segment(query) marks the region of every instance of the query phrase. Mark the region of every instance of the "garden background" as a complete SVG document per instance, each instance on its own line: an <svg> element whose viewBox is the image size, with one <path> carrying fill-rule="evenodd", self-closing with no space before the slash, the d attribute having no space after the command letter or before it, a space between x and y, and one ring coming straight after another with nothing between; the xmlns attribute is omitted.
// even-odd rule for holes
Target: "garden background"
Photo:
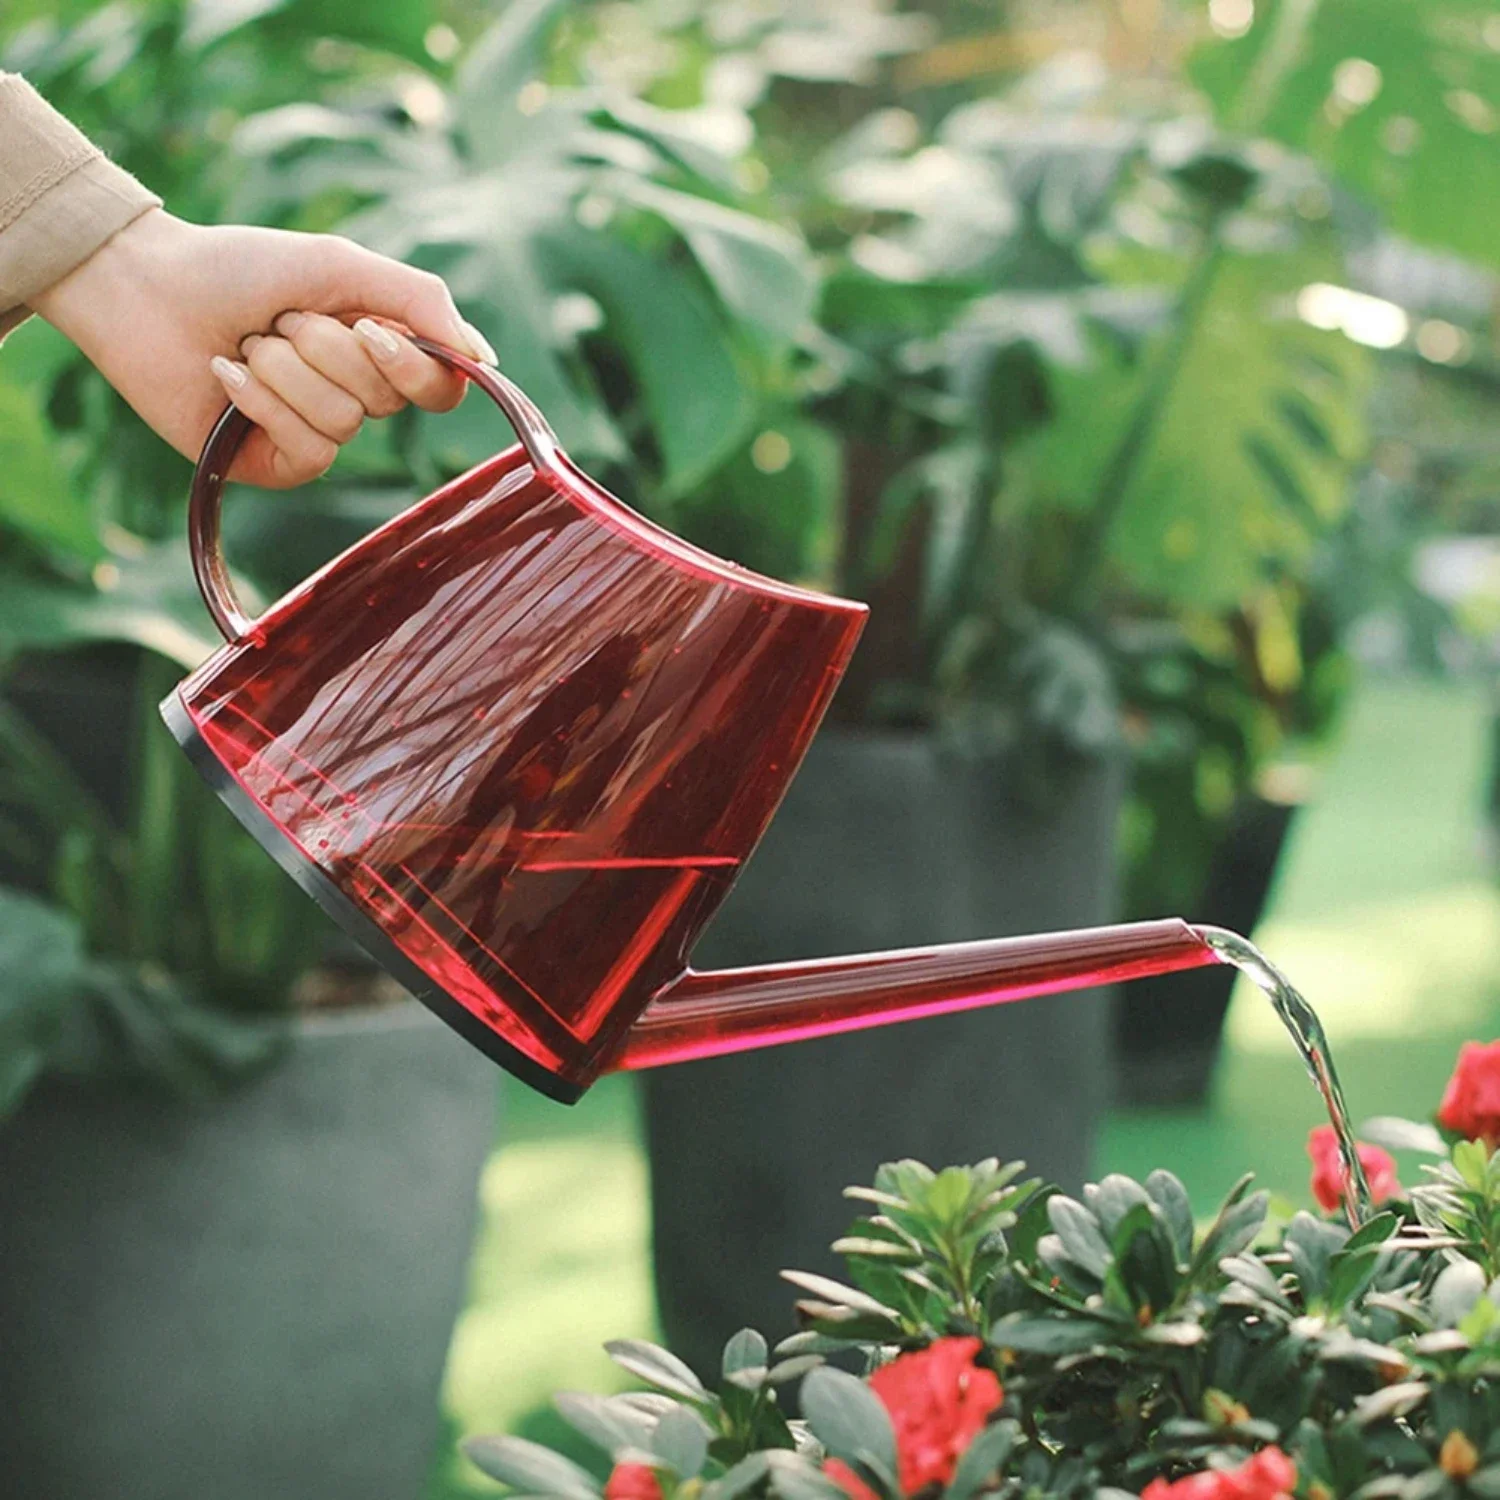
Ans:
<svg viewBox="0 0 1500 1500"><path fill-rule="evenodd" d="M861 0L651 0L614 4L153 0L100 5L10 0L0 18L0 54L182 215L334 230L437 270L581 463L644 513L750 568L872 601L872 626L832 716L837 730L927 738L950 764L1001 764L1006 789L1042 827L1095 765L1126 768L1104 832L1123 916L1181 913L1254 931L1324 1012L1357 1114L1429 1110L1461 1038L1492 1035L1497 1002L1494 713L1500 177L1500 12L1470 0L956 0L916 6ZM212 645L182 541L188 466L150 435L62 339L34 319L0 349L0 1101L19 1118L58 1086L146 1088L207 1113L278 1069L303 1012L381 1002L381 985L217 807L156 722L155 703ZM434 1496L482 1490L451 1441L460 1431L547 1430L550 1390L607 1381L601 1339L653 1330L646 1156L633 1084L609 1079L571 1113L507 1086L463 1312L449 1354ZM1267 1014L1228 990L1184 981L1135 987L1118 1008L1095 1171L1174 1165L1205 1208L1248 1166L1301 1201L1313 1095ZM365 429L327 479L292 499L234 495L226 511L230 557L263 600L496 445L491 415L472 400L447 418L412 414Z"/></svg>

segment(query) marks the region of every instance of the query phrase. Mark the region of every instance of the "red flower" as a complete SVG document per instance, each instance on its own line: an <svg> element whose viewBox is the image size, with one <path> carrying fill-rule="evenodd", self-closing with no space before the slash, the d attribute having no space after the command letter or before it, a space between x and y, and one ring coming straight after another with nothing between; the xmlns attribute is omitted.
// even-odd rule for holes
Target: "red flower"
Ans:
<svg viewBox="0 0 1500 1500"><path fill-rule="evenodd" d="M836 1459L827 1459L823 1465L823 1472L838 1485L851 1500L879 1500L877 1493L870 1487L843 1461Z"/></svg>
<svg viewBox="0 0 1500 1500"><path fill-rule="evenodd" d="M1211 1469L1171 1482L1159 1478L1153 1481L1142 1491L1141 1500L1280 1500L1291 1495L1297 1481L1297 1473L1293 1461L1277 1447L1269 1447L1256 1453L1236 1470Z"/></svg>
<svg viewBox="0 0 1500 1500"><path fill-rule="evenodd" d="M621 1463L614 1467L605 1486L604 1493L606 1500L662 1500L662 1491L656 1471L650 1465L635 1463Z"/></svg>
<svg viewBox="0 0 1500 1500"><path fill-rule="evenodd" d="M982 1346L978 1337L940 1339L926 1349L902 1355L873 1373L869 1383L890 1414L896 1438L900 1490L912 1496L932 1482L947 1485L961 1456L1003 1398L996 1374L973 1363Z"/></svg>
<svg viewBox="0 0 1500 1500"><path fill-rule="evenodd" d="M1439 1124L1467 1139L1482 1139L1492 1151L1500 1144L1500 1040L1489 1044L1470 1042L1463 1045L1454 1071L1447 1085L1438 1113Z"/></svg>
<svg viewBox="0 0 1500 1500"><path fill-rule="evenodd" d="M1326 1211L1334 1211L1342 1205L1345 1176L1333 1127L1324 1125L1311 1130L1307 1143L1307 1150L1313 1165L1311 1189L1316 1200ZM1373 1200L1377 1204L1402 1192L1394 1159L1381 1147L1357 1142L1358 1157L1367 1178Z"/></svg>

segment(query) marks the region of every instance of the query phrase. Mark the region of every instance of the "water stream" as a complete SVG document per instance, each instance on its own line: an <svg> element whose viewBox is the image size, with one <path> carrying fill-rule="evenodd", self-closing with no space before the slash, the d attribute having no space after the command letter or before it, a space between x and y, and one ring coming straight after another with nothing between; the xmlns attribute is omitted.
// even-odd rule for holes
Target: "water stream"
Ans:
<svg viewBox="0 0 1500 1500"><path fill-rule="evenodd" d="M1194 926L1193 931L1218 958L1246 975L1266 996L1294 1042L1324 1102L1338 1142L1343 1168L1343 1192L1345 1213L1352 1229L1356 1229L1371 1216L1373 1207L1368 1183L1358 1158L1356 1142L1324 1029L1314 1009L1286 978L1251 942L1230 931L1210 926Z"/></svg>

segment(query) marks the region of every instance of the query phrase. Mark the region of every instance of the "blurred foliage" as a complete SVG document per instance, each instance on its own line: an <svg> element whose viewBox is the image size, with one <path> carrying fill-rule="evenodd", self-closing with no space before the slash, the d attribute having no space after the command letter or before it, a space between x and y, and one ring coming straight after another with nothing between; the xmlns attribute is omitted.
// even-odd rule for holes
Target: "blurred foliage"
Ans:
<svg viewBox="0 0 1500 1500"><path fill-rule="evenodd" d="M0 23L0 66L18 68L180 214L334 229L439 271L583 464L646 513L746 567L871 599L875 614L834 712L847 721L924 726L1015 762L1017 785L1045 795L1071 758L1126 750L1137 770L1126 830L1131 911L1191 908L1228 816L1268 762L1333 724L1349 672L1341 641L1355 623L1394 610L1419 660L1449 656L1453 622L1411 582L1418 543L1492 495L1493 460L1458 450L1494 408L1482 317L1448 329L1466 352L1447 367L1403 348L1382 359L1302 310L1307 287L1349 285L1356 261L1401 236L1492 264L1500 40L1492 13L1472 0L1188 0L899 5L893 0L509 0L115 0L11 0ZM149 433L63 339L32 323L0 351L0 666L33 668L43 654L128 642L143 683L211 646L180 550L187 465ZM112 817L110 880L75 882L83 808L34 828L24 880L71 915L89 960L146 963L225 1000L273 945L255 1005L319 953L319 930L292 917L302 900L214 807L144 711L121 740L135 789ZM415 412L367 428L293 508L231 500L225 531L249 582L271 597L421 492L506 440L482 403L437 419ZM260 939L222 932L215 874L232 869ZM32 793L12 779L0 815L29 826ZM1469 426L1433 441L1433 416L1468 402ZM1379 442L1367 463L1372 392Z"/></svg>

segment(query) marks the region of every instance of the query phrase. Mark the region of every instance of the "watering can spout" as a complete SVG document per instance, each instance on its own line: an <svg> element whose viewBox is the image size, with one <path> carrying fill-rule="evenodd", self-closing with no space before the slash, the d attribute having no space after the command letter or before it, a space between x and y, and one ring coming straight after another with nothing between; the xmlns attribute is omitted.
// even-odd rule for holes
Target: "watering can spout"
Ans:
<svg viewBox="0 0 1500 1500"><path fill-rule="evenodd" d="M1194 927L1176 918L1078 930L708 972L690 970L661 990L636 1020L611 1070L638 1070L989 1005L1210 965L1221 960Z"/></svg>

